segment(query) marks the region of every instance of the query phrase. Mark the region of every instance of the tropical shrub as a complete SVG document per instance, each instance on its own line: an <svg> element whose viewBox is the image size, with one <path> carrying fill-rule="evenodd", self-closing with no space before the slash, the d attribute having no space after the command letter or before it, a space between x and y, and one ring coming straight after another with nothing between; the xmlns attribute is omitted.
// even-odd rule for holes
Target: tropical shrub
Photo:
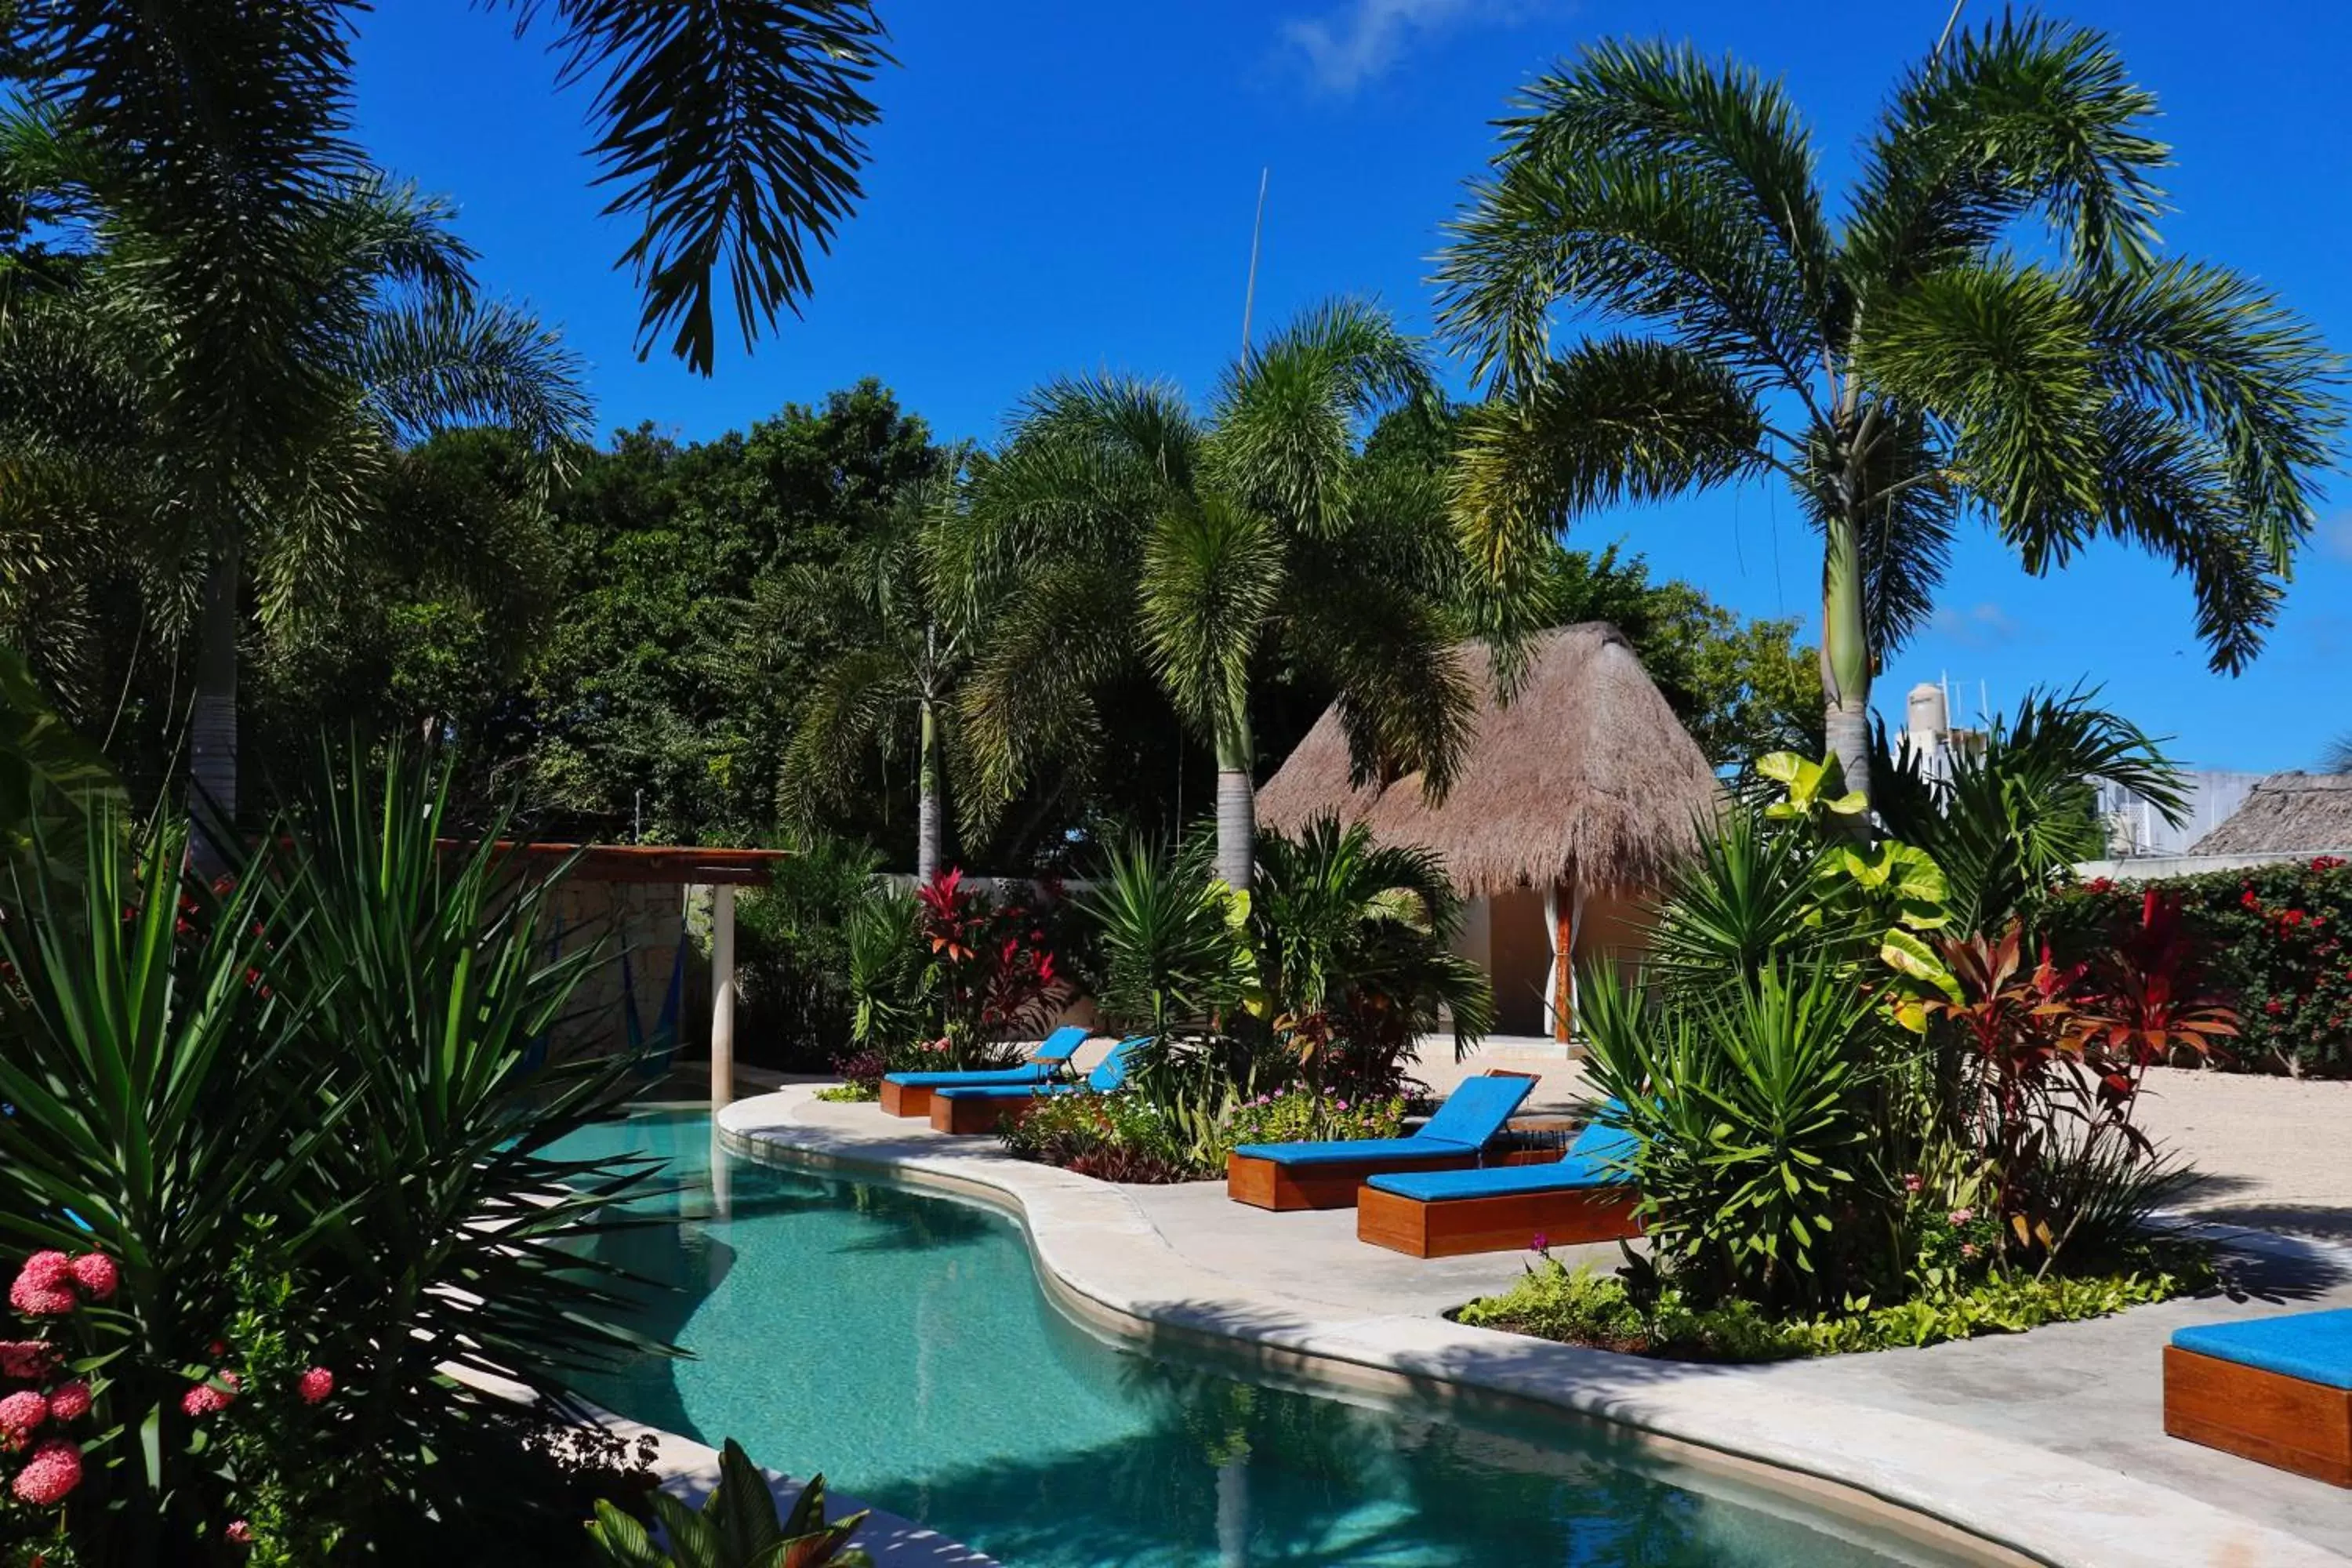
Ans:
<svg viewBox="0 0 2352 1568"><path fill-rule="evenodd" d="M1176 1183L1202 1173L1188 1156L1179 1127L1141 1095L1121 1092L1109 1094L1080 1093L1037 1098L1005 1123L1000 1135L1006 1149L1016 1157L1061 1167L1109 1182Z"/></svg>
<svg viewBox="0 0 2352 1568"><path fill-rule="evenodd" d="M1833 969L1774 958L1738 984L1684 995L1622 983L1605 966L1579 991L1595 1088L1626 1106L1623 1125L1638 1142L1632 1168L1641 1194L1638 1209L1658 1268L1702 1304L1739 1297L1772 1309L1805 1309L1843 1299L1873 1273L1900 1196L1887 1175L1882 1111L1887 1027L1865 993Z"/></svg>
<svg viewBox="0 0 2352 1568"><path fill-rule="evenodd" d="M935 1013L935 1037L950 1043L946 1068L1006 1066L1018 1055L1013 1042L1036 1037L1067 996L1068 985L1047 942L1044 913L1024 899L995 902L977 888L967 886L961 869L953 868L916 890L917 931L929 953L926 991Z"/></svg>
<svg viewBox="0 0 2352 1568"><path fill-rule="evenodd" d="M2326 857L2123 886L2103 878L2062 889L2034 906L2031 919L2063 962L2077 963L2126 941L2141 921L2146 891L2154 887L2179 912L2180 931L2209 992L2234 1003L2240 1035L2201 1059L2238 1070L2336 1077L2352 1074L2352 870L2341 857Z"/></svg>
<svg viewBox="0 0 2352 1568"><path fill-rule="evenodd" d="M883 858L867 843L827 834L809 832L785 845L793 852L773 865L770 886L745 890L738 902L738 963L744 991L745 1039L777 1041L781 1056L776 1065L790 1068L821 1068L850 1047L857 997L852 983L850 926L866 902L884 896L876 886Z"/></svg>
<svg viewBox="0 0 2352 1568"><path fill-rule="evenodd" d="M822 1475L809 1480L788 1515L780 1518L767 1479L731 1437L722 1449L719 1482L698 1512L666 1492L653 1495L652 1510L667 1541L657 1547L641 1521L600 1500L589 1531L603 1562L612 1568L872 1568L869 1555L846 1544L867 1516L863 1512L830 1523L825 1517L825 1490Z"/></svg>
<svg viewBox="0 0 2352 1568"><path fill-rule="evenodd" d="M1080 910L1097 927L1102 955L1102 979L1096 997L1109 1017L1159 1037L1184 1026L1212 1026L1237 1021L1254 976L1246 927L1248 906L1212 875L1205 836L1196 836L1185 848L1173 852L1139 839L1109 850L1093 884L1079 899Z"/></svg>
<svg viewBox="0 0 2352 1568"><path fill-rule="evenodd" d="M1450 1021L1457 1056L1485 1036L1494 1020L1491 984L1479 967L1450 948L1462 919L1462 904L1435 854L1418 848L1376 845L1361 823L1344 827L1328 812L1308 823L1296 837L1267 831L1257 838L1257 875L1248 897L1248 925L1261 996L1277 1035L1286 1039L1307 1081L1360 1097L1393 1095L1404 1088L1418 1037Z"/></svg>
<svg viewBox="0 0 2352 1568"><path fill-rule="evenodd" d="M117 1264L106 1309L85 1322L97 1429L137 1436L107 1447L84 1473L71 1544L87 1563L243 1558L226 1532L303 1508L285 1550L315 1560L338 1535L408 1561L488 1538L526 1563L551 1527L549 1468L527 1460L505 1406L448 1378L449 1364L497 1373L551 1395L572 1368L661 1349L603 1323L619 1304L606 1272L573 1247L644 1177L627 1169L548 1157L546 1146L608 1107L629 1068L625 1058L534 1064L529 1047L563 1011L589 953L549 959L542 924L560 878L517 879L494 844L508 825L495 816L476 848L445 851L447 768L394 752L380 774L358 758L338 762L218 889L183 880L186 826L165 820L132 859L115 853L119 828L90 833L78 879L13 878L0 930L0 1234L37 1253L99 1250ZM277 1433L215 1420L249 1396L265 1409L294 1360L334 1376L332 1419Z"/></svg>
<svg viewBox="0 0 2352 1568"><path fill-rule="evenodd" d="M887 1060L909 1047L926 1028L930 984L916 900L911 896L878 889L850 906L844 922L848 994L851 1005L850 1038L856 1052Z"/></svg>
<svg viewBox="0 0 2352 1568"><path fill-rule="evenodd" d="M1242 1144L1294 1142L1314 1142L1393 1138L1402 1135L1408 1104L1402 1096L1355 1100L1307 1088L1296 1088L1240 1101L1224 1119L1222 1130L1226 1152Z"/></svg>

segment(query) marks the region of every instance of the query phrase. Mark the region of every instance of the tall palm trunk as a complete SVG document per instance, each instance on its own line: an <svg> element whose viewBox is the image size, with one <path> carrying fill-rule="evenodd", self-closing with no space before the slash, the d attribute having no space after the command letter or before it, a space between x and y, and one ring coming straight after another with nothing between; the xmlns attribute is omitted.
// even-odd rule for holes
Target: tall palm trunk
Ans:
<svg viewBox="0 0 2352 1568"><path fill-rule="evenodd" d="M1216 869L1221 879L1234 889L1245 891L1250 887L1254 872L1255 820L1253 782L1254 742L1245 708L1230 715L1219 728L1216 744L1217 767L1216 814Z"/></svg>
<svg viewBox="0 0 2352 1568"><path fill-rule="evenodd" d="M1825 708L1824 725L1829 749L1841 763L1846 785L1868 797L1871 792L1869 718L1872 659L1866 633L1859 529L1852 514L1834 511L1828 521L1824 560L1822 634L1820 658ZM1867 816L1853 818L1857 830L1867 833Z"/></svg>
<svg viewBox="0 0 2352 1568"><path fill-rule="evenodd" d="M942 858L941 775L936 706L927 698L920 702L919 720L918 854L917 871L919 884L928 886L940 873Z"/></svg>
<svg viewBox="0 0 2352 1568"><path fill-rule="evenodd" d="M229 863L229 845L214 841L214 826L225 831L234 826L237 806L237 731L239 555L232 545L215 550L206 572L199 621L190 740L188 804L197 829L191 837L192 855L197 868L208 876L221 873Z"/></svg>

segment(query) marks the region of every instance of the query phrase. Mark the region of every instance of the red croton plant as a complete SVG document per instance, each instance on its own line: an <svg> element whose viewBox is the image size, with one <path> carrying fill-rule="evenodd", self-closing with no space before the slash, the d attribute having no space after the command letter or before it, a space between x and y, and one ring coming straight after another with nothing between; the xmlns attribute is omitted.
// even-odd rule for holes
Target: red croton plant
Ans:
<svg viewBox="0 0 2352 1568"><path fill-rule="evenodd" d="M919 932L929 952L948 1065L959 1068L999 1065L1015 1055L1014 1042L1037 1037L1069 994L1047 941L1043 910L1018 898L999 904L968 883L961 868L950 868L917 890Z"/></svg>
<svg viewBox="0 0 2352 1568"><path fill-rule="evenodd" d="M2133 1119L2145 1069L2153 1064L2209 1059L2237 1034L2236 1014L2203 990L2196 954L2175 902L2150 889L2143 900L2139 922L2089 963L2058 967L2045 943L2033 968L2025 969L2023 930L2014 920L1997 939L1979 935L1946 941L1940 947L1963 998L1928 1004L1960 1047L1955 1110L1986 1160L2005 1230L2017 1251L2053 1258L2079 1215L2061 1166L2085 1173L2110 1160L2129 1163L2154 1160L2155 1149Z"/></svg>

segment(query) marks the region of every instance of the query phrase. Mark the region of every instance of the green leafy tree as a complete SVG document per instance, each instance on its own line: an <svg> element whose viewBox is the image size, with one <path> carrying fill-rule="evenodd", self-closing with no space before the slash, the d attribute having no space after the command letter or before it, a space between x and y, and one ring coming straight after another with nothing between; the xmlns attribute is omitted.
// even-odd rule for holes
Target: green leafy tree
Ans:
<svg viewBox="0 0 2352 1568"><path fill-rule="evenodd" d="M1273 658L1317 674L1338 691L1359 772L1388 779L1419 768L1430 791L1442 795L1460 760L1475 703L1446 652L1460 632L1450 612L1460 574L1437 482L1406 466L1365 463L1360 431L1381 410L1433 396L1423 352L1377 309L1341 301L1307 312L1227 370L1206 421L1197 420L1171 387L1121 380L1058 381L1037 392L1017 417L1007 447L978 473L970 521L953 557L959 580L992 606L992 624L961 704L978 784L965 801L982 817L1013 794L1047 756L1082 747L1096 731L1100 695L1139 662L1217 760L1217 874L1235 889L1248 886L1255 834L1253 701Z"/></svg>
<svg viewBox="0 0 2352 1568"><path fill-rule="evenodd" d="M159 635L189 639L191 791L231 819L237 810L240 646L250 617L281 634L351 591L388 518L384 505L406 447L444 426L491 423L515 429L550 473L586 427L587 406L571 354L529 314L474 297L468 250L448 226L448 208L369 175L345 181L307 206L269 277L240 287L285 289L295 300L275 321L294 342L292 364L236 363L233 374L277 378L271 402L226 428L179 384L193 323L171 293L202 237L165 226L184 214L111 172L116 154L53 121L21 116L1 130L17 178L89 219L91 241L77 280L0 324L0 379L12 395L0 424L0 450L33 474L34 502L7 521L12 533L37 536L58 510L74 512L81 525L112 531L154 590ZM462 533L421 531L442 560L458 558ZM83 410L96 404L106 417L87 425Z"/></svg>
<svg viewBox="0 0 2352 1568"><path fill-rule="evenodd" d="M821 668L847 644L803 614L792 584L827 574L863 541L886 535L899 507L940 472L942 458L923 421L905 412L887 389L869 380L708 442L682 445L645 427L620 435L608 450L585 458L572 484L553 499L556 611L520 699L529 714L524 788L550 822L600 834L628 830L641 812L646 837L674 841L764 835L777 820L786 751ZM855 797L830 813L829 826L891 847L907 843L906 826L872 775L862 775Z"/></svg>
<svg viewBox="0 0 2352 1568"><path fill-rule="evenodd" d="M2164 146L2146 133L2156 107L2100 34L2025 16L1958 36L1902 77L1868 142L1841 220L1818 188L1813 145L1783 89L1749 68L1664 44L1602 43L1530 87L1501 126L1505 144L1454 230L1441 265L1443 320L1496 395L1471 421L1458 516L1489 586L1507 604L1523 596L1542 545L1569 517L1624 500L1654 500L1776 473L1788 482L1823 541L1822 698L1828 739L1851 786L1871 795L1868 696L1879 662L1925 623L1961 521L1982 520L2039 574L2106 537L2152 551L2189 577L2213 667L2234 672L2257 652L2313 514L2314 479L2329 465L2342 418L2335 363L2310 327L2252 281L2215 264L2154 258ZM1555 350L1548 324L1570 312L1609 328ZM2045 258L2021 249L2038 219L2055 239Z"/></svg>

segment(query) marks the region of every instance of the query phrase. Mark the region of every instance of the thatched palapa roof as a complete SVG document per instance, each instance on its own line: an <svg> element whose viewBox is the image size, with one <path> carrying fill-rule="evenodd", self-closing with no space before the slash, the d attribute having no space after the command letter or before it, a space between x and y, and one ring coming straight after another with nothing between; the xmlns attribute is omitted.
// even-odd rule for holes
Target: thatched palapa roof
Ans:
<svg viewBox="0 0 2352 1568"><path fill-rule="evenodd" d="M2255 785L2239 809L2194 844L2189 852L2195 855L2280 852L2342 852L2352 849L2352 774L2312 774L2296 772L2273 774Z"/></svg>
<svg viewBox="0 0 2352 1568"><path fill-rule="evenodd" d="M1594 622L1546 632L1531 650L1527 680L1507 706L1496 702L1485 648L1473 644L1454 652L1483 701L1467 757L1454 787L1439 805L1424 801L1418 773L1381 787L1350 788L1349 747L1337 709L1328 710L1257 796L1258 816L1268 826L1293 832L1322 811L1365 822L1381 842L1422 846L1440 853L1455 887L1471 897L1566 880L1588 887L1654 886L1693 842L1694 821L1717 810L1722 791L1706 760L1646 674L1627 640L1613 626Z"/></svg>

